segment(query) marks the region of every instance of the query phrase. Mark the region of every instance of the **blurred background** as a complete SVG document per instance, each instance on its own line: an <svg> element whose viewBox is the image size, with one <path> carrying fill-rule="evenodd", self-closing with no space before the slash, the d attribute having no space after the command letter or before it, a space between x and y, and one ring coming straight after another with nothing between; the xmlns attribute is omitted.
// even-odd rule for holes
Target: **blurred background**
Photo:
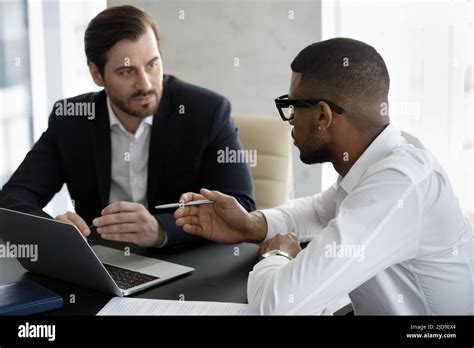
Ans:
<svg viewBox="0 0 474 348"><path fill-rule="evenodd" d="M361 40L375 47L385 59L391 77L390 102L390 118L397 127L419 138L439 160L449 175L465 215L474 221L474 119L472 107L473 95L473 32L472 1L389 1L295 0L289 1L267 0L202 0L106 1L0 0L0 187L4 184L46 127L49 114L56 100L100 89L93 84L86 65L83 37L88 21L108 6L131 4L151 13L160 28L164 71L187 81L215 90L230 99L234 114L252 114L279 117L274 105L274 98L287 93L291 74L290 63L299 51L311 43L340 36ZM311 195L329 187L338 176L330 164L308 166L300 163L298 149L293 149L294 193L296 197ZM45 210L55 216L72 208L65 186Z"/></svg>

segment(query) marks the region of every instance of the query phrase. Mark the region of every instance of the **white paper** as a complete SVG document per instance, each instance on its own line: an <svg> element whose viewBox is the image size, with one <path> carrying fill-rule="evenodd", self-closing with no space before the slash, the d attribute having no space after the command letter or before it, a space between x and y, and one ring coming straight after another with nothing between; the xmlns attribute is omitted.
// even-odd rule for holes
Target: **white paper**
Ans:
<svg viewBox="0 0 474 348"><path fill-rule="evenodd" d="M133 298L113 297L102 309L97 315L150 315L248 315L248 305L235 303L213 302L165 300Z"/></svg>

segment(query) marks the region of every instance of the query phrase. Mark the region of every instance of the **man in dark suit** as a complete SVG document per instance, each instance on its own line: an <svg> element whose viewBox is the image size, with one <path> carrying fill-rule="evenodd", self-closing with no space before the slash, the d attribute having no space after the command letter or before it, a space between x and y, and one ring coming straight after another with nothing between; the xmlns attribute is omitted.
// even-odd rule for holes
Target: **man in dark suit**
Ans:
<svg viewBox="0 0 474 348"><path fill-rule="evenodd" d="M220 163L217 158L219 150L241 150L238 134L230 117L230 104L225 98L211 91L184 82L172 76L163 74L159 44L159 35L155 23L148 14L132 6L111 7L100 13L90 22L85 34L85 47L89 68L95 83L105 88L102 92L85 94L55 103L49 119L49 126L0 193L0 206L37 215L49 216L41 210L66 182L77 212L70 212L57 216L58 220L76 225L86 238L91 234L89 226L92 222L103 239L130 242L143 246L172 246L197 240L176 226L171 212L161 212L154 209L156 205L177 201L183 192L195 191L202 187L210 187L234 196L248 212L255 209L250 172L247 163Z"/></svg>

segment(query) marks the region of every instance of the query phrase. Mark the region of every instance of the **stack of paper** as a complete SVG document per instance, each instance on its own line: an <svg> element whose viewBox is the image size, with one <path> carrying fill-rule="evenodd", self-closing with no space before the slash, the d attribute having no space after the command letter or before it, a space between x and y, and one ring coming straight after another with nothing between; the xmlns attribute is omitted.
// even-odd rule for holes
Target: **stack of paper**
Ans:
<svg viewBox="0 0 474 348"><path fill-rule="evenodd" d="M115 297L96 315L248 315L248 305L246 304L215 302L185 301L130 298Z"/></svg>

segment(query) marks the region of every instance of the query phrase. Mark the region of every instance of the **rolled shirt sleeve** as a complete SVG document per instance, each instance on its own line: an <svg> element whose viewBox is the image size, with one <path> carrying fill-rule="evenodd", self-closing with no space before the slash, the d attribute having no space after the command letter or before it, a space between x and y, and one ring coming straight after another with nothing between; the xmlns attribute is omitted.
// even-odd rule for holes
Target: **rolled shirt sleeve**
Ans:
<svg viewBox="0 0 474 348"><path fill-rule="evenodd" d="M326 227L329 221L334 218L336 209L336 191L337 183L326 190L311 197L300 198L292 200L286 204L272 209L266 209L261 211L264 215L267 221L268 230L266 238L262 243L273 238L279 234L297 233L301 242L306 242L312 240L315 235Z"/></svg>

